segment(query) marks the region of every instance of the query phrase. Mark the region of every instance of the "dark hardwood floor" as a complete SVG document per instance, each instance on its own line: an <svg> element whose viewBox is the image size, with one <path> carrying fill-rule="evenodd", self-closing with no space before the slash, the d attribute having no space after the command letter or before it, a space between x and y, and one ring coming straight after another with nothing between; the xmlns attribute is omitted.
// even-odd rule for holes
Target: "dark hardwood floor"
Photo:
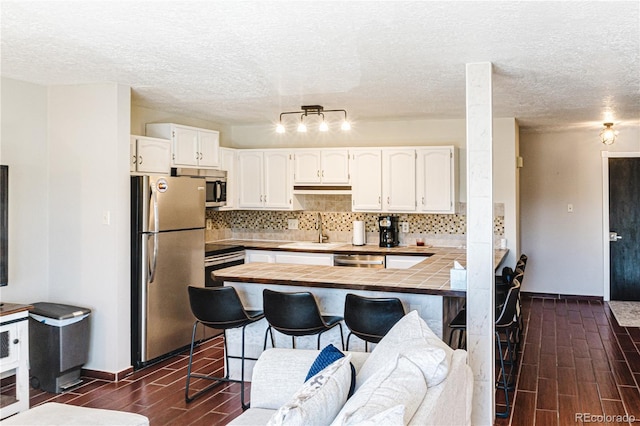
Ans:
<svg viewBox="0 0 640 426"><path fill-rule="evenodd" d="M590 300L523 298L523 311L526 327L518 371L516 389L510 393L516 399L509 419L496 419L496 425L527 425L626 424L613 417L600 422L594 415L616 416L631 415L640 420L640 329L620 327L605 303ZM214 425L226 423L241 413L238 384L225 384L189 404L184 401L184 388L188 353L183 353L151 367L138 371L117 383L88 379L82 385L63 394L53 394L31 389L31 406L51 401L83 406L136 412L148 416L152 425ZM216 338L200 346L196 355L195 368L202 372L222 371L222 339ZM200 380L195 380L192 387L196 390L207 384ZM498 392L495 400L504 402L504 396Z"/></svg>

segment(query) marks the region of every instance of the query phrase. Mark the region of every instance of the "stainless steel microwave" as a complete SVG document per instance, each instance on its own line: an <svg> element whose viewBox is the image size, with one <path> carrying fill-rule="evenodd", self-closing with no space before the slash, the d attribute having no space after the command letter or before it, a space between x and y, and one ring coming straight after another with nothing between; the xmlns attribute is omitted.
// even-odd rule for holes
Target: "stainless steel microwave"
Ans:
<svg viewBox="0 0 640 426"><path fill-rule="evenodd" d="M205 178L206 186L206 207L221 207L227 205L227 171L221 170L210 170Z"/></svg>

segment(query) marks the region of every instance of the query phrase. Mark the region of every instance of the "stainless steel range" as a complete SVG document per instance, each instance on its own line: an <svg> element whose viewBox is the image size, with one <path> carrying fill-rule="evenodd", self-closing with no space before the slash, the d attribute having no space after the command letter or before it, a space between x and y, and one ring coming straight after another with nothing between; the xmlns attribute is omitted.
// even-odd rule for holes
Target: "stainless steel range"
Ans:
<svg viewBox="0 0 640 426"><path fill-rule="evenodd" d="M205 244L205 259L204 263L205 275L204 279L205 287L210 287L223 286L222 282L214 280L211 275L213 271L246 263L245 262L244 246L233 245L217 244Z"/></svg>

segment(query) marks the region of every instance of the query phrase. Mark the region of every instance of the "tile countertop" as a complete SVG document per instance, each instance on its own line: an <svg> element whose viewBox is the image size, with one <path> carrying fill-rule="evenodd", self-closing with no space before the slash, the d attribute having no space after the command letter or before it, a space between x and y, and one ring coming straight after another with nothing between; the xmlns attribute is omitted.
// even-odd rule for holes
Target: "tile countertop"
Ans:
<svg viewBox="0 0 640 426"><path fill-rule="evenodd" d="M282 248L287 242L240 240L227 240L217 242L240 245L248 249L335 253L343 254L356 253L431 256L409 269L384 269L264 263L250 263L213 271L216 278L225 281L315 287L414 293L464 297L467 292L463 290L451 290L449 281L450 273L454 260L465 266L466 250L457 248L404 246L389 248L381 248L375 245L355 246L348 243L334 248L317 250ZM509 251L496 249L494 253L494 267L497 268Z"/></svg>

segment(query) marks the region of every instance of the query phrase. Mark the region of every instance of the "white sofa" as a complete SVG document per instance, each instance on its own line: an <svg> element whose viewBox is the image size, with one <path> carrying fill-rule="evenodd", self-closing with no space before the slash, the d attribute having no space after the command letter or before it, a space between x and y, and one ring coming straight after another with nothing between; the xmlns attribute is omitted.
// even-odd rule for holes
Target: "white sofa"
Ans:
<svg viewBox="0 0 640 426"><path fill-rule="evenodd" d="M306 420L283 421L274 414L296 399L294 394L299 393L310 367L320 352L315 350L269 349L262 353L253 370L251 393L251 408L232 421L231 425L297 424L386 424L441 425L470 425L473 379L471 370L467 364L467 351L453 350L444 344L413 311L405 316L374 349L371 353L355 352L344 352L355 369L355 394L339 410L339 414L334 418L332 414L322 420L317 420L312 413ZM351 401L356 399L369 416L398 404L402 405L404 417L387 416L368 418L366 422L360 417L345 418L344 413ZM394 386L373 377L383 375L390 379L395 373L386 373L399 370L384 364L400 365L404 356L403 362L413 368L408 374L398 376L398 382L410 389L398 389L397 394ZM371 393L388 388L398 400L390 403L386 406L370 394L357 398L367 387ZM388 393L381 398L385 402L390 398ZM305 404L305 396L296 400ZM421 380L418 384L413 383L414 379ZM329 402L325 409L330 412ZM377 407L366 407L367 403Z"/></svg>

